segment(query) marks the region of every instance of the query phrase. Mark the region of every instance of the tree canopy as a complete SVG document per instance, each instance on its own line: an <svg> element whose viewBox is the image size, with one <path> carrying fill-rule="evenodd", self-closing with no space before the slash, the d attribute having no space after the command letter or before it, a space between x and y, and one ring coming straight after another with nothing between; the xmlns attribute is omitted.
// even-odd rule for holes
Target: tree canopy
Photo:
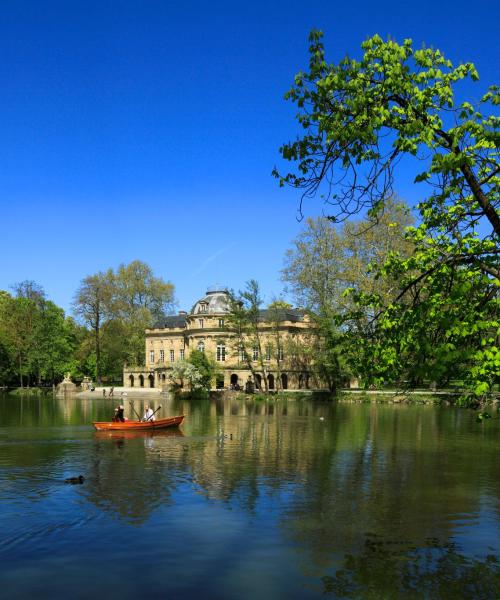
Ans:
<svg viewBox="0 0 500 600"><path fill-rule="evenodd" d="M498 308L499 304L500 168L498 160L500 141L500 118L493 113L500 102L499 87L490 87L477 103L455 101L455 86L464 79L479 80L473 63L454 66L439 50L427 48L414 49L411 39L399 44L376 35L362 43L363 57L359 60L348 57L333 65L326 61L321 32L311 32L309 72L299 72L286 98L297 104L304 135L280 148L284 159L297 163L297 171L282 175L274 171L281 185L289 184L301 190L303 198L318 196L325 202L332 221L343 221L360 212L377 222L394 190L395 175L400 160L406 156L422 162L423 170L414 181L427 187L418 208L418 225L407 230L407 240L415 246L413 256L389 255L377 274L398 287L391 303L385 304L379 293L356 292L357 305L372 312L374 321L371 337L364 340L366 352L361 368L369 379L385 382L406 377L413 381L425 379L445 381L458 373L478 396L487 393L498 380L500 365Z"/></svg>

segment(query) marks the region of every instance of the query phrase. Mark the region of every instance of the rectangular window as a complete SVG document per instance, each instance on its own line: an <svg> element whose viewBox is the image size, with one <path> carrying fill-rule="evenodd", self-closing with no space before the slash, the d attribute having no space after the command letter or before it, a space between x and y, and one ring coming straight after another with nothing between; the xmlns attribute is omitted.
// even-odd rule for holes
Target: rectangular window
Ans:
<svg viewBox="0 0 500 600"><path fill-rule="evenodd" d="M162 349L160 349L160 354L159 361L160 363L164 363L164 350Z"/></svg>
<svg viewBox="0 0 500 600"><path fill-rule="evenodd" d="M284 352L282 348L278 348L278 360L282 361L283 359L284 361Z"/></svg>
<svg viewBox="0 0 500 600"><path fill-rule="evenodd" d="M150 364L154 364L154 350L150 350Z"/></svg>
<svg viewBox="0 0 500 600"><path fill-rule="evenodd" d="M219 328L224 328L224 319L220 318L219 321Z"/></svg>
<svg viewBox="0 0 500 600"><path fill-rule="evenodd" d="M174 351L172 348L170 351L170 362L174 363L175 357Z"/></svg>
<svg viewBox="0 0 500 600"><path fill-rule="evenodd" d="M217 361L222 362L226 361L225 360L225 347L223 344L219 344L218 346L217 344L217 350L216 357Z"/></svg>
<svg viewBox="0 0 500 600"><path fill-rule="evenodd" d="M271 345L267 345L266 348L266 361L270 361L271 360L272 352L272 347Z"/></svg>
<svg viewBox="0 0 500 600"><path fill-rule="evenodd" d="M199 319L199 328L204 328L204 319Z"/></svg>
<svg viewBox="0 0 500 600"><path fill-rule="evenodd" d="M258 347L254 347L252 356L254 361L258 360L259 353L258 351Z"/></svg>
<svg viewBox="0 0 500 600"><path fill-rule="evenodd" d="M185 358L185 351L184 349L180 349L180 360L184 360Z"/></svg>

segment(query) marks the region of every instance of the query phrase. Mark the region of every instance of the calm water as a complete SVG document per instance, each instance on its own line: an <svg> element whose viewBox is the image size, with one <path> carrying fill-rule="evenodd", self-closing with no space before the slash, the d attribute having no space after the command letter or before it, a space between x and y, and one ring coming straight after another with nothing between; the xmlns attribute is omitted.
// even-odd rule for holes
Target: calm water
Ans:
<svg viewBox="0 0 500 600"><path fill-rule="evenodd" d="M133 598L293 599L298 598L500 598L500 516L499 417L478 425L473 411L425 406L336 404L302 400L270 402L245 401L163 402L162 415L187 414L181 432L101 435L91 428L91 420L107 420L114 404L107 400L23 399L0 395L0 577L2 598ZM84 474L84 485L66 485L64 478Z"/></svg>

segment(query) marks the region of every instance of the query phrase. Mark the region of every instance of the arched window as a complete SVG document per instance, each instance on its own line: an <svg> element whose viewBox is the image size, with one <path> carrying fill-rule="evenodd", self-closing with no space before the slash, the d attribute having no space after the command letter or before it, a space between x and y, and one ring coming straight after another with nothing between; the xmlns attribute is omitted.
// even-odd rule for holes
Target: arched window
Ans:
<svg viewBox="0 0 500 600"><path fill-rule="evenodd" d="M133 374L130 374L129 379L130 387L134 387L134 378Z"/></svg>
<svg viewBox="0 0 500 600"><path fill-rule="evenodd" d="M149 382L149 386L150 388L154 388L154 376L155 375L151 374L148 376Z"/></svg>
<svg viewBox="0 0 500 600"><path fill-rule="evenodd" d="M281 379L282 389L284 390L288 389L288 377L286 373L282 373L281 375Z"/></svg>
<svg viewBox="0 0 500 600"><path fill-rule="evenodd" d="M205 345L203 341L200 341L198 344L198 351L203 352L205 352Z"/></svg>
<svg viewBox="0 0 500 600"><path fill-rule="evenodd" d="M141 373L139 376L139 379L140 387L144 387L144 377Z"/></svg>
<svg viewBox="0 0 500 600"><path fill-rule="evenodd" d="M262 389L262 384L261 386L262 380L261 376L260 374L256 374L255 377L255 384L257 389L260 390Z"/></svg>

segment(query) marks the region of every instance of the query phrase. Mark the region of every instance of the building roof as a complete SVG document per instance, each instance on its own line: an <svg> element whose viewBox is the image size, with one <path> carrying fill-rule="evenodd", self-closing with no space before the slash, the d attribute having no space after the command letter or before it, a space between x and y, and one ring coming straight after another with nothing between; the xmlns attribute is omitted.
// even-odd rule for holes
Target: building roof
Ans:
<svg viewBox="0 0 500 600"><path fill-rule="evenodd" d="M201 316L205 315L222 314L227 314L229 311L229 292L225 289L215 289L213 290L208 290L205 296L196 302L192 308L190 314L182 313L176 315L164 317L155 322L153 329L171 329L186 328L188 316L193 315ZM304 321L306 313L305 309L293 308L281 308L259 310L259 322L282 322L287 321L296 323Z"/></svg>
<svg viewBox="0 0 500 600"><path fill-rule="evenodd" d="M280 322L284 321L299 322L303 321L306 313L305 309L292 309L279 308L275 309L264 309L259 311L259 320L265 322L269 322L276 321Z"/></svg>
<svg viewBox="0 0 500 600"><path fill-rule="evenodd" d="M164 328L168 329L179 328L186 328L186 314L180 314L176 315L164 317L156 322L153 327L155 329Z"/></svg>

